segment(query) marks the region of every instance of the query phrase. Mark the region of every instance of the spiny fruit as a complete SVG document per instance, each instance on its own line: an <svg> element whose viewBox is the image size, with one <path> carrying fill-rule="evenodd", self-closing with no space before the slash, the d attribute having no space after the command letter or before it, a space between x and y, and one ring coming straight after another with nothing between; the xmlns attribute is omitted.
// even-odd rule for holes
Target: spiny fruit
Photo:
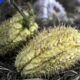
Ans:
<svg viewBox="0 0 80 80"><path fill-rule="evenodd" d="M16 58L15 65L19 73L20 72L22 73L20 74L24 77L38 77L46 75L50 75L49 76L53 74L57 73L61 70L62 71L65 69L67 69L71 67L76 63L77 63L78 60L80 60L80 34L78 30L74 28L62 26L58 26L58 27L51 28L46 30L46 29L44 30L40 33L34 38L33 39L27 46L25 46L17 56Z"/></svg>
<svg viewBox="0 0 80 80"><path fill-rule="evenodd" d="M18 12L17 14L13 16L13 17L8 20L4 22L0 25L0 54L3 55L6 53L8 52L6 51L13 49L11 48L15 48L15 46L16 46L22 41L26 41L26 38L29 38L32 34L33 36L34 32L36 32L38 30L38 26L32 19L34 18L30 18L29 21L31 23L24 22L23 18ZM24 23L30 26L28 26L29 28L28 30L26 25L24 25ZM29 19L29 16L27 13L28 17Z"/></svg>

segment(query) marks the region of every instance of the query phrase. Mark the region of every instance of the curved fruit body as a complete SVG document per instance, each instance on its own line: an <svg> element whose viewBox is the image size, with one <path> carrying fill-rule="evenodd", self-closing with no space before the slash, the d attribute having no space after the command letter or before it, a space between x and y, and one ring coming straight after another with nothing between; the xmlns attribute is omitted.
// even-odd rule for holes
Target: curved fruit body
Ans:
<svg viewBox="0 0 80 80"><path fill-rule="evenodd" d="M49 75L54 74L58 72L59 72L59 70L63 71L64 69L72 67L75 63L77 63L78 60L80 60L80 34L77 29L69 27L60 26L58 27L52 28L47 30L43 30L43 32L39 33L38 36L37 36L34 38L33 39L28 45L23 48L21 52L17 55L15 63L15 65L18 71L21 72L22 76L26 77L28 76L35 77L39 77L45 75Z"/></svg>
<svg viewBox="0 0 80 80"><path fill-rule="evenodd" d="M35 31L37 31L38 27L36 23L35 22L31 23L33 22L29 21L31 22L30 25L32 23L33 24L29 26L30 27L28 30L26 25L23 25L23 23L24 21L22 16L18 13L15 15L10 19L4 22L0 25L0 54L3 55L6 53L8 52L6 51L13 50L11 49L16 47L14 46L16 46L22 41L26 41L26 39L30 37L30 36L34 34Z"/></svg>

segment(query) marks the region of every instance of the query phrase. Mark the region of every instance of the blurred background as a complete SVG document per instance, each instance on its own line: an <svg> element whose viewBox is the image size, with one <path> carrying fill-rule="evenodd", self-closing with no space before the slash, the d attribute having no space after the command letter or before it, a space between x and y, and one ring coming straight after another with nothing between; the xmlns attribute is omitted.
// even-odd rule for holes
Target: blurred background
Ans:
<svg viewBox="0 0 80 80"><path fill-rule="evenodd" d="M72 21L74 21L77 26L77 24L80 24L79 21L80 20L80 0L56 0L57 2L59 2L60 5L64 8L65 12L67 13L67 15L70 21L72 20ZM0 4L0 22L4 21L5 20L11 17L16 13L16 11L13 6L11 5L11 3L9 3L9 0L4 0L4 3L3 4ZM35 3L36 3L36 1L38 1L39 2L40 0L15 0L16 3L17 3L18 6L20 6L22 8L23 6L27 7L27 2L31 3L32 6L34 6ZM34 10L34 11L37 11L37 14L40 14L40 11ZM44 4L46 2L46 0L44 0ZM61 13L60 16L58 16L60 19ZM48 15L51 15L48 13ZM52 1L55 1L55 0ZM48 10L49 10L49 7ZM55 21L55 20L52 20ZM48 0L47 1L48 1ZM55 16L54 16L55 17ZM54 18L53 19L54 19ZM38 21L38 20L37 20ZM63 21L64 21L64 20Z"/></svg>

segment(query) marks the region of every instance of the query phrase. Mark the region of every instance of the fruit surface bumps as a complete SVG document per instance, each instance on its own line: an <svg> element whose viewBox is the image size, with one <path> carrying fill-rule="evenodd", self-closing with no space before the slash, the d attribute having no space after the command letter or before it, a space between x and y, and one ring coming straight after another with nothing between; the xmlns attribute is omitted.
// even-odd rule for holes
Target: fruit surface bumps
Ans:
<svg viewBox="0 0 80 80"><path fill-rule="evenodd" d="M34 34L34 32L36 32L38 28L37 24L35 22L31 21L29 21L30 23L29 24L33 23L32 24L32 25L29 26L29 30L27 27L27 26L22 23L24 23L26 24L27 22L25 23L23 19L23 17L18 13L16 13L13 17L3 22L0 26L0 54L2 54L2 55L6 53L8 52L6 51L13 49L11 48L16 48L14 47L18 45L16 44L18 44L22 41L26 41L27 38Z"/></svg>
<svg viewBox="0 0 80 80"><path fill-rule="evenodd" d="M17 56L16 58L15 65L19 73L20 71L21 73L21 75L25 77L29 76L30 77L39 77L45 75L49 75L57 73L60 71L63 71L64 69L68 69L76 64L80 59L80 35L79 31L75 28L71 28L70 26L67 27L63 26L60 26L52 28L46 30L46 29L41 32L34 38L33 39L28 45L23 48Z"/></svg>

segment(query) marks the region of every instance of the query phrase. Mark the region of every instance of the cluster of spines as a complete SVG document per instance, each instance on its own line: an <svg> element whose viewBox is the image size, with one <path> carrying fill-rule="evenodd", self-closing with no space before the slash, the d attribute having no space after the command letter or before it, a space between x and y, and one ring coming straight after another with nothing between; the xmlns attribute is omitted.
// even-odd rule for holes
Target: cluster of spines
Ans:
<svg viewBox="0 0 80 80"><path fill-rule="evenodd" d="M0 54L3 55L6 53L7 53L8 50L12 50L12 46L13 47L15 48L17 45L18 44L24 41L26 41L26 39L32 36L33 36L34 33L38 30L38 26L35 22L31 21L29 22L31 23L27 23L28 25L32 23L33 24L29 26L29 30L26 25L25 28L23 24L24 21L22 16L18 13L11 18L6 21L3 22L0 26L0 47L1 45L0 50ZM15 44L13 45L11 44ZM10 47L11 45L11 49ZM5 49L5 53L4 51ZM15 45L16 44L16 46Z"/></svg>
<svg viewBox="0 0 80 80"><path fill-rule="evenodd" d="M49 75L54 74L60 71L58 70L62 70L61 71L67 68L69 68L76 64L79 59L80 61L80 34L78 30L74 28L62 26L58 26L58 27L53 28L46 30L46 29L44 30L40 33L34 38L31 41L28 45L23 48L17 56L16 58L15 65L18 71L21 72L22 75L26 77L27 76L31 76L35 77L36 75L36 77L43 76L43 74L45 75Z"/></svg>

